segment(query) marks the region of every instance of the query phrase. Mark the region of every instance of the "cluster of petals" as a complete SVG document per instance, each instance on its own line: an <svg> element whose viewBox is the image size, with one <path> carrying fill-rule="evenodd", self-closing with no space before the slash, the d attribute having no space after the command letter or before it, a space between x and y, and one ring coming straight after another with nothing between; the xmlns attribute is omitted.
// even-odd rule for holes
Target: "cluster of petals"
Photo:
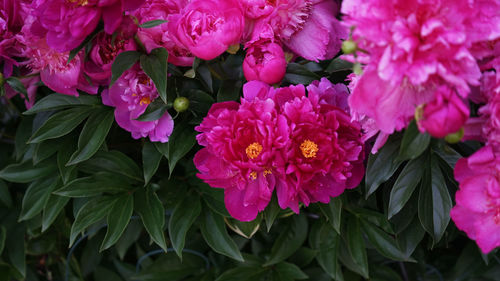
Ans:
<svg viewBox="0 0 500 281"><path fill-rule="evenodd" d="M480 85L481 72L478 62L478 55L483 51L481 45L500 37L500 2L493 0L478 1L454 0L425 1L419 0L404 1L400 0L390 2L378 0L348 0L343 2L341 11L344 15L345 25L353 27L352 37L357 43L360 50L356 56L346 56L349 60L357 61L364 65L363 73L357 82L349 101L352 110L373 119L378 129L382 132L388 134L406 127L413 118L417 106L430 104L424 112L426 119L432 120L447 113L447 121L433 127L423 122L419 128L436 136L441 136L449 132L444 132L450 124L455 128L460 128L465 124L464 114L465 100L471 91L471 87ZM437 110L440 105L447 109Z"/></svg>
<svg viewBox="0 0 500 281"><path fill-rule="evenodd" d="M363 156L364 147L361 138L360 125L346 112L347 102L347 91L340 86L331 84L328 80L324 79L309 86L307 97L304 85L291 86L275 89L260 81L252 81L245 84L243 89L244 95L240 104L235 102L226 102L214 104L205 119L195 130L202 132L197 137L198 143L205 147L195 155L194 162L200 173L197 175L212 187L224 188L226 206L230 214L237 219L244 221L253 220L268 204L275 189L280 208L289 208L298 213L300 203L307 205L314 202L328 203L331 197L339 196L346 188L353 188L358 185L364 175Z"/></svg>

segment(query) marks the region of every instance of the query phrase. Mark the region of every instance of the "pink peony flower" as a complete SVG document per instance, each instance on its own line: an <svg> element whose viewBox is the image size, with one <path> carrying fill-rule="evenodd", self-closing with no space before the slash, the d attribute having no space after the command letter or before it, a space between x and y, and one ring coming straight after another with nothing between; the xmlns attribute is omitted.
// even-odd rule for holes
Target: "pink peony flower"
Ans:
<svg viewBox="0 0 500 281"><path fill-rule="evenodd" d="M3 76L8 77L12 75L13 67L18 65L18 63L14 58L22 55L22 45L19 41L19 33L23 24L24 9L25 4L19 1L9 0L0 0L0 63L3 63Z"/></svg>
<svg viewBox="0 0 500 281"><path fill-rule="evenodd" d="M471 239L475 240L479 247L486 254L500 245L500 154L494 150L490 145L482 148L468 158L463 158L458 161L454 169L455 178L459 183L459 189L456 194L456 204L451 211L451 217L459 229L463 230Z"/></svg>
<svg viewBox="0 0 500 281"><path fill-rule="evenodd" d="M353 92L350 101L350 109L374 119L381 131L388 134L405 127L413 118L415 109L418 105L428 103L436 99L433 94L435 88L445 84L456 91L464 99L470 91L469 85L479 85L480 71L478 65L469 49L478 38L477 34L472 32L476 19L471 11L481 8L485 1L448 0L438 1L396 1L389 4L385 1L377 0L364 1L356 0L343 1L342 12L346 15L345 20L348 25L354 26L353 37L359 47L368 53L357 53L358 61L367 65ZM494 20L489 18L490 24L494 24Z"/></svg>
<svg viewBox="0 0 500 281"><path fill-rule="evenodd" d="M436 91L434 100L424 106L422 110L422 117L417 122L419 129L422 133L427 132L435 137L442 138L448 135L456 132L462 128L469 116L469 109L454 91L445 86L440 86Z"/></svg>
<svg viewBox="0 0 500 281"><path fill-rule="evenodd" d="M167 111L160 119L152 121L141 121L135 120L143 114L150 103L159 97L159 95L151 79L136 65L132 68L126 71L113 85L108 91L103 92L103 102L107 105L115 107L115 119L120 127L130 132L133 138L137 139L143 137L147 137L154 142L167 142L173 130L174 123Z"/></svg>
<svg viewBox="0 0 500 281"><path fill-rule="evenodd" d="M104 32L111 34L120 26L124 11L129 11L137 8L142 4L143 0L46 0L37 0L33 2L35 12L39 22L46 31L47 35L47 42L49 46L61 52L68 51L75 48L90 34L94 31L102 17L104 24Z"/></svg>
<svg viewBox="0 0 500 281"><path fill-rule="evenodd" d="M263 81L268 84L272 84L279 83L285 75L287 64L283 50L280 45L272 42L253 43L247 50L247 53L243 63L243 69L245 77L248 81L255 80Z"/></svg>
<svg viewBox="0 0 500 281"><path fill-rule="evenodd" d="M200 172L197 176L213 187L224 188L226 208L232 216L239 220L246 221L254 220L260 210L264 210L271 198L279 173L273 162L275 157L275 152L287 143L288 129L284 117L277 114L274 102L270 99L264 99L256 98L248 100L244 97L240 106L237 102L227 102L214 104L201 124L194 129L202 133L197 136L199 144L206 146L195 155L194 162Z"/></svg>
<svg viewBox="0 0 500 281"><path fill-rule="evenodd" d="M167 23L164 23L151 28L139 28L137 35L144 44L148 52L159 47L165 47L169 53L168 61L174 65L183 66L191 66L194 60L194 57L186 46L175 40L169 32ZM145 4L140 8L134 12L134 16L136 16L141 24L153 20L165 20L170 21L172 16L180 13L183 7L187 5L189 1L187 0L178 1L168 0L146 0Z"/></svg>
<svg viewBox="0 0 500 281"><path fill-rule="evenodd" d="M181 12L181 14L176 14L169 17L168 29L174 40L177 40L181 46L186 46L193 55L206 60L210 60L220 55L231 45L239 43L244 27L244 18L242 12L239 7L239 3L235 0L192 0Z"/></svg>

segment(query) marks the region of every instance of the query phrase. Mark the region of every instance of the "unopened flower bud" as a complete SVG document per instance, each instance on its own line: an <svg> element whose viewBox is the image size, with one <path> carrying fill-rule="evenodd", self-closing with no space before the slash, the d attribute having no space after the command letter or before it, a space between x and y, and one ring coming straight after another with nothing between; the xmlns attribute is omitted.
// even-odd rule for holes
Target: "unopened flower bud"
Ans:
<svg viewBox="0 0 500 281"><path fill-rule="evenodd" d="M174 109L178 112L183 112L187 110L189 106L189 99L188 99L185 97L177 97L174 101L173 105Z"/></svg>
<svg viewBox="0 0 500 281"><path fill-rule="evenodd" d="M451 144L454 144L460 142L464 135L464 128L462 127L457 132L449 134L445 137L445 141Z"/></svg>
<svg viewBox="0 0 500 281"><path fill-rule="evenodd" d="M341 48L343 53L346 54L352 54L356 52L357 50L357 44L355 41L351 40L345 40L347 41L343 41L342 44Z"/></svg>

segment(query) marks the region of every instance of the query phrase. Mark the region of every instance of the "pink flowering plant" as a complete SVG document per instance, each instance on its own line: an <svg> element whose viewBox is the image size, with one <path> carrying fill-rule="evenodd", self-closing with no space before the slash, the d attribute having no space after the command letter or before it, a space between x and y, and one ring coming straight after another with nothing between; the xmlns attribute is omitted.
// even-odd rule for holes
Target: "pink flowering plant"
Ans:
<svg viewBox="0 0 500 281"><path fill-rule="evenodd" d="M500 281L500 2L496 0L111 0L0 0L0 280L152 280L278 281L309 280L477 280Z"/></svg>

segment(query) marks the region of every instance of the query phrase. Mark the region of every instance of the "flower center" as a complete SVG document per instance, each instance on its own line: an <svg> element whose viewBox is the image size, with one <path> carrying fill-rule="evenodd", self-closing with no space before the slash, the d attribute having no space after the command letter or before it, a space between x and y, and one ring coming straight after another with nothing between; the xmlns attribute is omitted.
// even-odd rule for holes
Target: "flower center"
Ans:
<svg viewBox="0 0 500 281"><path fill-rule="evenodd" d="M249 174L249 178L252 180L256 180L257 178L257 173L254 171L253 171Z"/></svg>
<svg viewBox="0 0 500 281"><path fill-rule="evenodd" d="M261 152L263 148L259 143L255 142L247 146L247 147L245 150L247 156L251 159L255 159Z"/></svg>
<svg viewBox="0 0 500 281"><path fill-rule="evenodd" d="M68 2L73 3L79 6L84 6L88 5L88 0L67 0Z"/></svg>
<svg viewBox="0 0 500 281"><path fill-rule="evenodd" d="M307 158L315 158L317 153L319 150L318 145L312 141L307 139L305 140L304 140L300 146L301 151L304 157Z"/></svg>
<svg viewBox="0 0 500 281"><path fill-rule="evenodd" d="M151 103L151 99L148 97L143 97L142 99L141 97L140 104L141 105L149 105Z"/></svg>

